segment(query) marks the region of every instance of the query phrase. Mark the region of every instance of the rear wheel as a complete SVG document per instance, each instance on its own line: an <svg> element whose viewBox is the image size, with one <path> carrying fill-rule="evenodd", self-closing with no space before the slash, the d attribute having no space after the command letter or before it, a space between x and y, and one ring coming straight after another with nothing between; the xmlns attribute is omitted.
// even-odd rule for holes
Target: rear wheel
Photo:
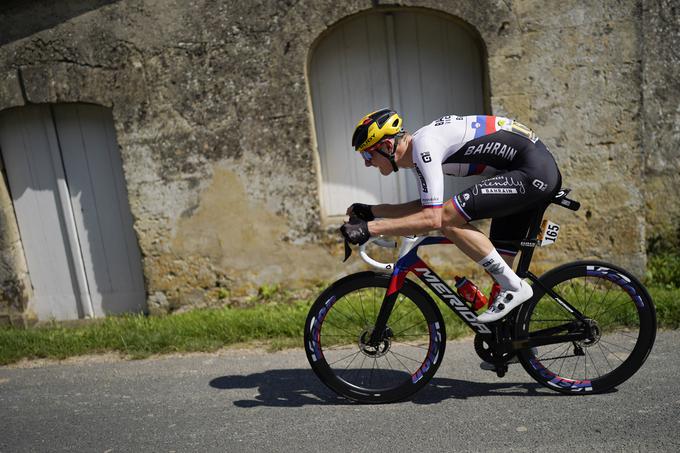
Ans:
<svg viewBox="0 0 680 453"><path fill-rule="evenodd" d="M423 289L407 279L398 295L379 344L369 344L375 321L390 281L390 276L371 272L364 272L346 277L335 283L321 294L311 308L305 326L305 348L310 365L320 379L330 388L340 395L359 402L381 403L399 400L410 396L427 383L435 373L442 359L445 346L445 329L441 314L436 305Z"/></svg>
<svg viewBox="0 0 680 453"><path fill-rule="evenodd" d="M579 323L577 318L538 285L534 285L534 298L522 305L518 318L516 338L526 338L566 334L565 330L558 331L557 327L571 324L570 329L590 332L587 339L540 346L517 353L521 362L528 373L540 383L554 390L564 393L598 393L606 391L622 383L633 375L642 365L652 349L656 332L656 318L654 305L644 286L633 276L619 267L606 263L594 261L585 261L566 264L549 272L540 278L541 283L575 308L587 319Z"/></svg>

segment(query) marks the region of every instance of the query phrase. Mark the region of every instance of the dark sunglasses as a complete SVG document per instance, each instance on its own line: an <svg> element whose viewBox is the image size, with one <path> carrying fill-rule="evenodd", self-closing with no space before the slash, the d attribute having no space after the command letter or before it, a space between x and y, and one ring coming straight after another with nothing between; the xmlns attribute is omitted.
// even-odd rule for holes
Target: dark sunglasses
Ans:
<svg viewBox="0 0 680 453"><path fill-rule="evenodd" d="M371 152L372 151L378 152L380 154L389 159L389 155L383 151L382 150L382 141L361 152L361 154L365 161L369 162L371 161L373 156Z"/></svg>

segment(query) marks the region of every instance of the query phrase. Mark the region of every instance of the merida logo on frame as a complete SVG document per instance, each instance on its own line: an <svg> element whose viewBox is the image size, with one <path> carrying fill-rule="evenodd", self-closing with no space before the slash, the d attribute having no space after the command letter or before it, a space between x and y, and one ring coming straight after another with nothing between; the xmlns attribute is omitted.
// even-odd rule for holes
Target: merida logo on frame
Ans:
<svg viewBox="0 0 680 453"><path fill-rule="evenodd" d="M434 291L467 322L476 329L478 333L492 333L486 325L478 322L475 314L469 309L467 305L458 298L455 293L428 268L415 268L414 270L421 278L425 280Z"/></svg>

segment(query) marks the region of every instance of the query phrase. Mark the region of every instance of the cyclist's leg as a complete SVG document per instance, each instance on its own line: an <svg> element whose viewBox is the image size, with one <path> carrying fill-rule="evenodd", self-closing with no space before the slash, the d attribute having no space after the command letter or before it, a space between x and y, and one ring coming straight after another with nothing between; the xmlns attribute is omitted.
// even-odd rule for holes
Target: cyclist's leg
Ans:
<svg viewBox="0 0 680 453"><path fill-rule="evenodd" d="M525 211L520 212L506 216L493 218L491 222L489 236L491 242L496 248L508 265L513 266L515 258L519 251L519 246L508 242L524 239L528 231L531 222L538 210L536 209L530 209Z"/></svg>
<svg viewBox="0 0 680 453"><path fill-rule="evenodd" d="M532 214L532 207L536 205L536 199L541 197L543 193L535 194L539 190L535 187L531 187L531 180L523 170L513 170L482 181L474 185L455 196L444 204L442 219L442 232L469 257L478 262L492 252L496 252L497 247L493 243L494 238L501 239L492 235L490 240L476 228L467 222L487 218L495 218L505 219L500 221L501 228L495 230L502 231L510 230L511 235L516 230L527 230L531 217L526 215ZM501 247L499 251L516 254L516 250Z"/></svg>
<svg viewBox="0 0 680 453"><path fill-rule="evenodd" d="M505 217L513 216L528 211L545 201L557 185L559 180L559 173L557 169L538 180L521 168L484 180L458 194L444 206L442 232L465 252L471 238L480 243L478 230L474 229L475 235L470 235L470 229L461 227L461 218L467 221L486 218ZM477 262L484 267L501 286L502 290L490 310L479 317L481 322L491 322L500 319L531 296L531 288L518 277L494 247L489 254ZM524 228L529 220L522 220L522 224L516 228ZM480 256L468 254L472 259Z"/></svg>
<svg viewBox="0 0 680 453"><path fill-rule="evenodd" d="M491 274L495 281L499 282L504 289L510 291L521 291L522 294L517 294L521 302L532 295L527 293L530 290L505 262L486 235L468 223L465 212L461 210L454 199L445 203L442 218L442 233L462 251Z"/></svg>
<svg viewBox="0 0 680 453"><path fill-rule="evenodd" d="M449 200L444 204L442 216L442 233L450 240L466 255L475 261L479 261L490 253L494 248L488 237L474 226L468 223L468 220L461 215L454 207L452 200Z"/></svg>

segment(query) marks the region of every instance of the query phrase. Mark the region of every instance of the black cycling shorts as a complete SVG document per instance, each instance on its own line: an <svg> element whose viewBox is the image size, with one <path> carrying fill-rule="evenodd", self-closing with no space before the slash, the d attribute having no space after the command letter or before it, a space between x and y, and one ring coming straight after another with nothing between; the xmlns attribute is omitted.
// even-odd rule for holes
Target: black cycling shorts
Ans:
<svg viewBox="0 0 680 453"><path fill-rule="evenodd" d="M527 156L511 168L493 177L481 181L453 197L452 201L459 214L468 221L489 218L493 219L491 224L490 237L492 242L524 239L536 212L544 207L561 187L561 176L554 158L544 144L539 140L534 144L527 141L527 146L534 148L522 155ZM517 253L518 248L504 244L497 247L498 252L513 255Z"/></svg>

